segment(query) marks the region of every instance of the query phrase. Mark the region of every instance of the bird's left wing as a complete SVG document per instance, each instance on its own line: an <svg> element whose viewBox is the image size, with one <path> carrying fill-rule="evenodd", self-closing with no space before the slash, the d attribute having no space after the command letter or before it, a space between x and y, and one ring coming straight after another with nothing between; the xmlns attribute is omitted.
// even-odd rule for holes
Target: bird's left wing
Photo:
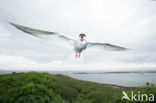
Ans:
<svg viewBox="0 0 156 103"><path fill-rule="evenodd" d="M7 23L9 23L18 29L26 33L36 37L41 37L43 35L50 35L48 36L52 35L59 38L64 40L67 41L75 41L75 40L69 37L68 37L56 32L53 32L41 30L31 28L20 25L10 22Z"/></svg>
<svg viewBox="0 0 156 103"><path fill-rule="evenodd" d="M105 50L118 51L128 50L128 48L126 48L114 45L106 43L95 43L89 42L87 43L88 45L86 46L91 47L98 47Z"/></svg>

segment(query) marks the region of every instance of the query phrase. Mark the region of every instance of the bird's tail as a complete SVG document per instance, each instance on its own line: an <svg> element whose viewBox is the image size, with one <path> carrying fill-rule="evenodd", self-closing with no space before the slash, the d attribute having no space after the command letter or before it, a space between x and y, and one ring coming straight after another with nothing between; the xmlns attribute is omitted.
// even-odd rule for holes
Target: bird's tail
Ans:
<svg viewBox="0 0 156 103"><path fill-rule="evenodd" d="M59 67L59 70L68 69L74 69L75 71L74 67L81 67L85 68L83 70L85 69L86 71L88 67L87 64L87 62L83 54L82 54L80 58L76 58L75 55L75 51L73 50L67 54L62 62ZM71 67L73 68L68 68ZM81 68L79 69L82 70Z"/></svg>

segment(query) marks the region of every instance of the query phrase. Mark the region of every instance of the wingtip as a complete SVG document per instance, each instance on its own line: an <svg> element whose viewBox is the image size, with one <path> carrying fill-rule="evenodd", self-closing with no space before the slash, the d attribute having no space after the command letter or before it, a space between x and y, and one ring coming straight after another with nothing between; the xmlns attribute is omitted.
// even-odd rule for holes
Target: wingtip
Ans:
<svg viewBox="0 0 156 103"><path fill-rule="evenodd" d="M121 47L116 51L128 51L132 49Z"/></svg>
<svg viewBox="0 0 156 103"><path fill-rule="evenodd" d="M12 22L8 21L6 21L7 23L12 24Z"/></svg>
<svg viewBox="0 0 156 103"><path fill-rule="evenodd" d="M15 26L18 25L14 23L9 21L6 21L7 23L11 25Z"/></svg>
<svg viewBox="0 0 156 103"><path fill-rule="evenodd" d="M122 50L127 51L131 50L133 49L125 48Z"/></svg>

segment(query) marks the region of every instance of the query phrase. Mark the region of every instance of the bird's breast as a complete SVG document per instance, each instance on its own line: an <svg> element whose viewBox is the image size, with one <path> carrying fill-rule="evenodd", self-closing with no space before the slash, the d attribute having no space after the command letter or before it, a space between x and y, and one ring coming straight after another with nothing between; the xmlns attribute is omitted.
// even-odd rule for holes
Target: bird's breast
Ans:
<svg viewBox="0 0 156 103"><path fill-rule="evenodd" d="M81 50L86 49L87 43L86 41L77 41L75 44L75 50L77 51Z"/></svg>

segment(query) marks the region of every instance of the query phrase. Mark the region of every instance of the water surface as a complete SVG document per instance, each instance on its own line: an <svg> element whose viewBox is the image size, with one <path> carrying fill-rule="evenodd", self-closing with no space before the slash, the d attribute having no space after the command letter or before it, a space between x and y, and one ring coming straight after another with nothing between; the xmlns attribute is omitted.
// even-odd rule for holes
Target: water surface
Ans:
<svg viewBox="0 0 156 103"><path fill-rule="evenodd" d="M134 73L130 72L99 72L101 71L95 72L83 72L67 71L37 71L40 72L48 72L52 74L62 74L72 77L76 79L88 81L100 83L111 84L117 85L130 87L143 86L148 82L156 84L156 73L154 72L143 72L145 73L133 72ZM0 71L0 74L8 74L14 72L29 72L27 71Z"/></svg>

